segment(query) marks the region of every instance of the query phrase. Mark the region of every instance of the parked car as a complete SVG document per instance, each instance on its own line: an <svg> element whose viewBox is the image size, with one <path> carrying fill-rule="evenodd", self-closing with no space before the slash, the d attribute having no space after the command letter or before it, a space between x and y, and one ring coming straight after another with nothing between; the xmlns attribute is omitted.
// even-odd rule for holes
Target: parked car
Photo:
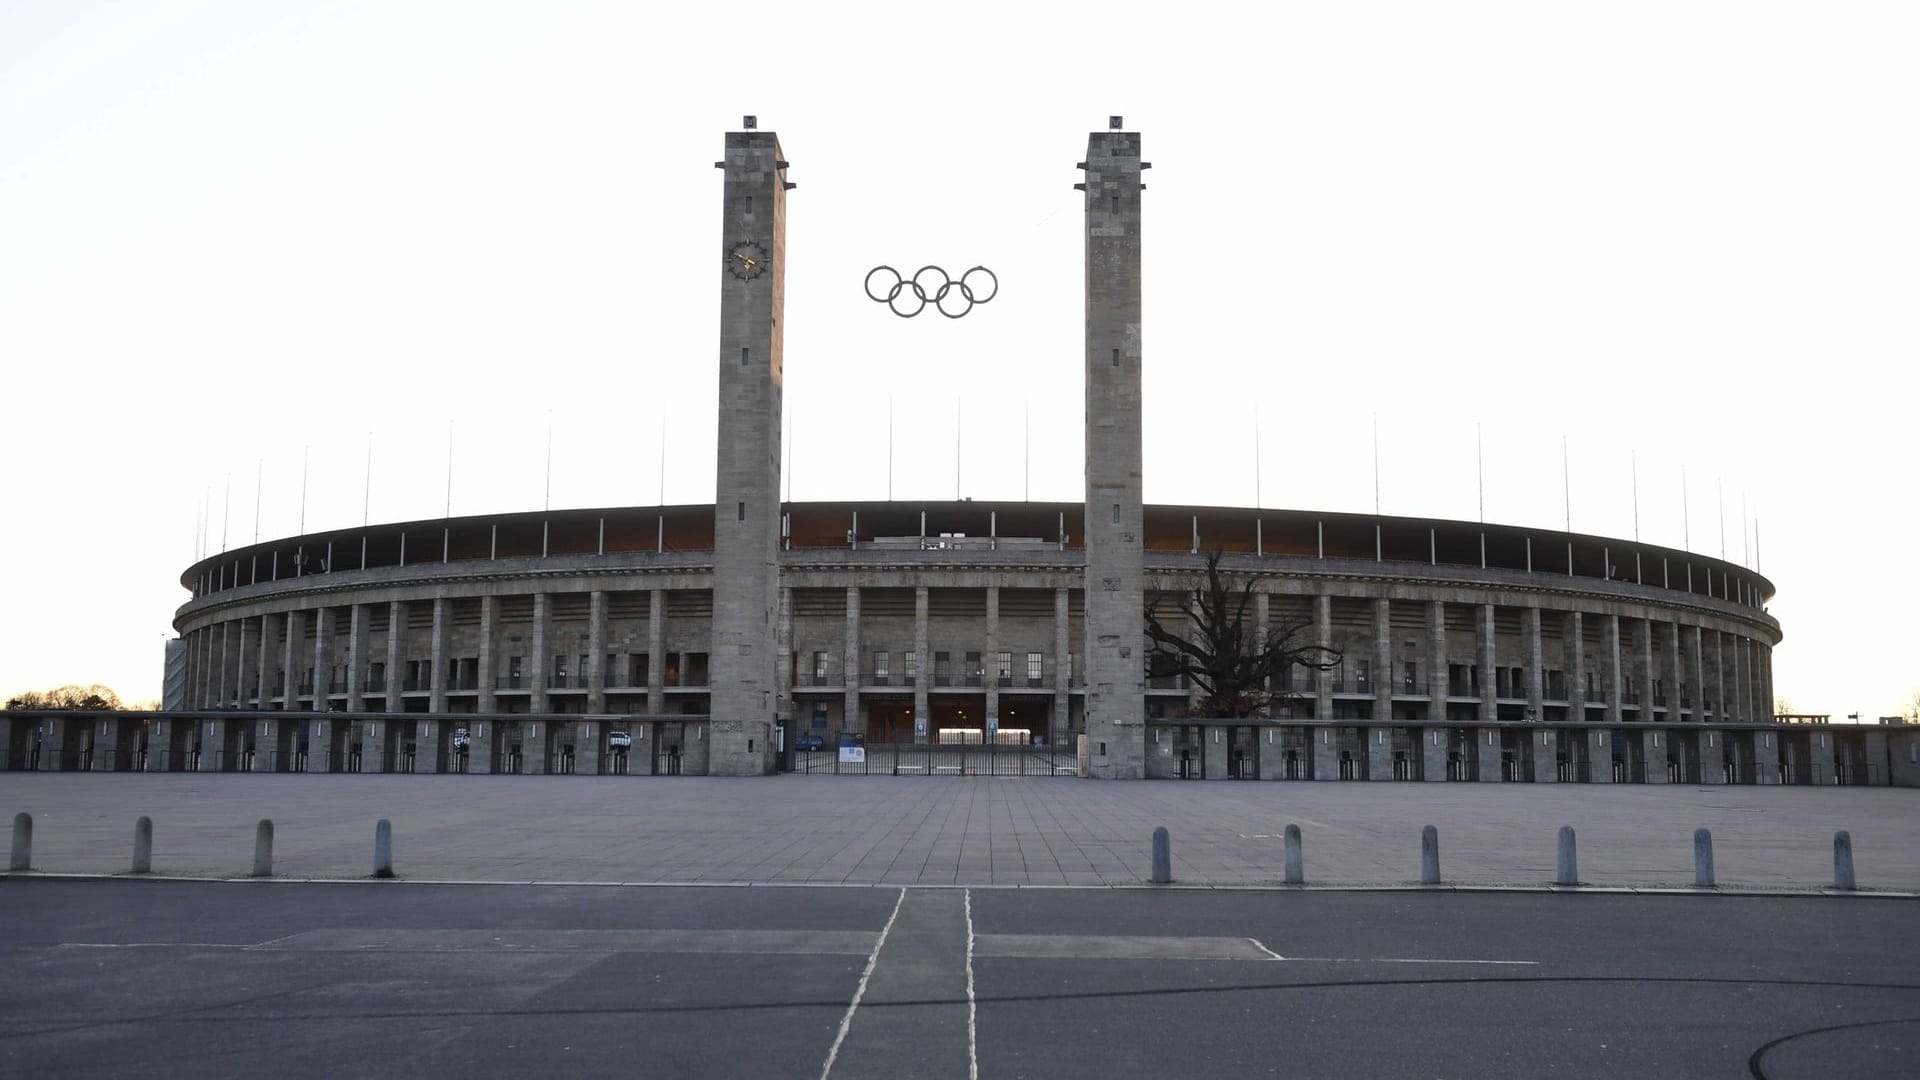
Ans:
<svg viewBox="0 0 1920 1080"><path fill-rule="evenodd" d="M825 743L821 736L814 734L802 734L795 737L794 746L795 750L800 752L811 751L820 751L825 749Z"/></svg>
<svg viewBox="0 0 1920 1080"><path fill-rule="evenodd" d="M608 743L610 748L629 749L632 745L632 737L629 732L613 731L608 734Z"/></svg>

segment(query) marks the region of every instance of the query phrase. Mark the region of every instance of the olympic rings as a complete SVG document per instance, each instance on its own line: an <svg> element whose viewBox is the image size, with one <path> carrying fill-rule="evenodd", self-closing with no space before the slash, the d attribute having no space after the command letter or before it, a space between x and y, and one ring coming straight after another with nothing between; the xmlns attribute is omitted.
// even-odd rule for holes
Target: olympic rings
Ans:
<svg viewBox="0 0 1920 1080"><path fill-rule="evenodd" d="M998 295L998 279L994 272L982 265L970 268L957 279L952 279L944 269L936 265L923 266L911 276L903 276L890 265L880 265L869 271L863 283L863 289L870 300L887 305L896 316L910 318L917 316L930 304L943 315L951 319L957 319L969 313L975 305L988 303ZM895 277L894 283L884 291L884 295L877 295L871 286L874 277L883 272ZM969 281L975 273L983 274L991 284L991 291L983 296L977 294ZM956 311L946 308L948 297L957 296L966 302L966 306ZM910 310L901 310L896 303L904 294L916 303ZM922 283L922 278L936 273L941 279L937 286Z"/></svg>

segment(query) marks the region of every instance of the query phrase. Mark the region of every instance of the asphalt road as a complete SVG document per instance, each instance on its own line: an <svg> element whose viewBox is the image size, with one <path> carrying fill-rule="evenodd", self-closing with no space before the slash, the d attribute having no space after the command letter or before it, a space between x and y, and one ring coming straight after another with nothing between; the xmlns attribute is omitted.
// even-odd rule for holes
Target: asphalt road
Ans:
<svg viewBox="0 0 1920 1080"><path fill-rule="evenodd" d="M1300 1076L1319 1077L1911 1077L1920 1074L1920 959L1914 900L1597 894L793 887L671 887L240 883L0 880L0 1074L11 1076L493 1076L558 1075L818 1077Z"/></svg>

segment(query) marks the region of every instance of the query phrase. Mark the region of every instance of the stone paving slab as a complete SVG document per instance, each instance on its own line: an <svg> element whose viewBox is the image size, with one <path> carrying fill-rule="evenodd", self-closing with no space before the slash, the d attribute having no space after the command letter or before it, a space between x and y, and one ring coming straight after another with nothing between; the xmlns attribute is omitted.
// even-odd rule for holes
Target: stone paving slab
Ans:
<svg viewBox="0 0 1920 1080"><path fill-rule="evenodd" d="M1861 888L1920 891L1920 790L1863 788L1235 782L1104 782L1073 779L780 776L773 778L26 774L0 773L0 816L29 811L35 818L34 869L51 873L119 873L128 869L135 817L154 818L153 869L160 875L230 877L249 873L256 821L267 816L276 823L275 874L300 879L352 878L370 875L375 821L393 822L396 870L404 877L445 880L1034 886L1142 884L1148 874L1151 831L1162 824L1171 831L1175 882L1203 886L1271 886L1284 878L1283 833L1288 822L1302 827L1307 878L1312 885L1397 886L1417 881L1421 825L1438 827L1444 880L1453 885L1542 886L1553 881L1557 828L1576 827L1582 881L1631 888L1690 887L1693 829L1712 828L1719 881L1724 888L1817 889L1831 884L1833 831L1850 829Z"/></svg>

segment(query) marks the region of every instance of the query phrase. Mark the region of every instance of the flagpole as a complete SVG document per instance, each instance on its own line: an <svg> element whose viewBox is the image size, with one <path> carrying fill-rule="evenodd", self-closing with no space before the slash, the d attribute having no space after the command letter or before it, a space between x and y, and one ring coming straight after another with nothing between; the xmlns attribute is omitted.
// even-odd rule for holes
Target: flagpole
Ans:
<svg viewBox="0 0 1920 1080"><path fill-rule="evenodd" d="M1632 475L1634 537L1637 543L1640 539L1640 533L1637 490L1637 451L1630 451L1630 459Z"/></svg>
<svg viewBox="0 0 1920 1080"><path fill-rule="evenodd" d="M303 464L301 502L299 524L300 535L305 536L305 518L308 488L310 453L310 443L303 447Z"/></svg>
<svg viewBox="0 0 1920 1080"><path fill-rule="evenodd" d="M228 530L230 518L231 470L226 473L223 497L223 523L221 552L225 552L228 547Z"/></svg>
<svg viewBox="0 0 1920 1080"><path fill-rule="evenodd" d="M1570 470L1568 442L1568 438L1563 432L1563 503L1565 515L1566 531L1571 534L1570 485Z"/></svg>
<svg viewBox="0 0 1920 1080"><path fill-rule="evenodd" d="M1372 414L1372 431L1374 478L1375 511L1377 517L1380 513L1380 469L1378 435L1378 419L1377 411Z"/></svg>
<svg viewBox="0 0 1920 1080"><path fill-rule="evenodd" d="M256 482L256 494L254 542L257 546L259 541L260 523L260 502L261 496L264 459L257 459Z"/></svg>
<svg viewBox="0 0 1920 1080"><path fill-rule="evenodd" d="M451 518L451 486L453 474L454 434L454 421L450 419L447 456L446 491L445 502L445 514L446 518Z"/></svg>

